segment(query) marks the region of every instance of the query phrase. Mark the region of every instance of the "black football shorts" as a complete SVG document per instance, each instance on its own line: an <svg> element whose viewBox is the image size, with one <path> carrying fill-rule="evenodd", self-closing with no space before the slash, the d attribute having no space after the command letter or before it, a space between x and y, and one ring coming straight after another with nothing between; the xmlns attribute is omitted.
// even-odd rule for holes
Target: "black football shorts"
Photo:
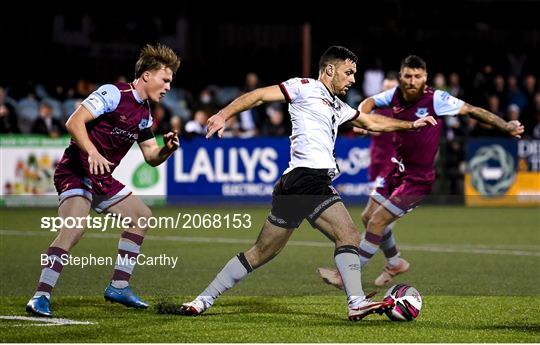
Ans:
<svg viewBox="0 0 540 345"><path fill-rule="evenodd" d="M327 169L318 169L304 168L300 167L295 169L284 175L280 179L276 184L272 196L272 208L268 218L269 222L277 226L284 228L297 228L305 218L313 225L315 220L329 207L338 202L342 202L341 198L336 189L332 186L330 177Z"/></svg>

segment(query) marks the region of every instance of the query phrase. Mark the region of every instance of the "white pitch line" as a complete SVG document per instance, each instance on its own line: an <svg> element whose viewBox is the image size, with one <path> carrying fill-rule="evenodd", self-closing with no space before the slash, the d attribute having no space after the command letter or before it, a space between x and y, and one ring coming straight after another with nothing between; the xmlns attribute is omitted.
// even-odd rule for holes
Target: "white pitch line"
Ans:
<svg viewBox="0 0 540 345"><path fill-rule="evenodd" d="M35 326L39 327L56 326L62 326L58 324L42 323L32 323L30 324L9 324L10 327L22 327Z"/></svg>
<svg viewBox="0 0 540 345"><path fill-rule="evenodd" d="M87 321L77 321L68 319L56 318L33 317L21 316L0 316L0 319L9 320L32 321L37 322L41 322L37 324L28 324L31 326L52 326L73 325L90 325L95 323ZM25 326L22 324L16 324L15 326Z"/></svg>
<svg viewBox="0 0 540 345"><path fill-rule="evenodd" d="M532 246L524 246L532 249L530 250L520 250L517 246L513 245L506 249L500 245L489 246L484 244L474 245L450 245L428 244L424 245L404 244L399 244L400 249L405 250L426 252L479 254L496 255L523 256L535 256L540 257L540 247ZM146 235L146 239L157 241L185 242L194 243L212 243L235 244L252 244L254 239L246 239L215 237L166 236ZM5 236L34 236L51 237L50 232L30 231L4 230L0 230L0 235ZM330 242L289 240L288 246L321 247L331 247L334 245ZM83 236L93 238L112 238L117 239L119 234L95 233L88 233Z"/></svg>
<svg viewBox="0 0 540 345"><path fill-rule="evenodd" d="M500 249L478 248L473 248L469 246L460 247L449 245L451 246L431 245L413 245L407 244L401 245L400 243L399 248L401 249L413 251L437 252L454 253L479 254L501 255L522 256L536 256L540 257L540 252L538 251L535 252L519 250L504 250Z"/></svg>

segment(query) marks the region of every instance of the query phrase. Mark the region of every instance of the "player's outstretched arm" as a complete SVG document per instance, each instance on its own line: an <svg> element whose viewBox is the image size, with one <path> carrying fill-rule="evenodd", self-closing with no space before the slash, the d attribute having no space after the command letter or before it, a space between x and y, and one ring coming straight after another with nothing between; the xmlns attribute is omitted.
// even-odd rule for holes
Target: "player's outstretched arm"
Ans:
<svg viewBox="0 0 540 345"><path fill-rule="evenodd" d="M411 121L403 121L377 114L371 114L360 112L359 116L352 122L354 126L375 132L387 132L417 129L429 125L436 125L437 121L432 116L428 116L419 119L413 122Z"/></svg>
<svg viewBox="0 0 540 345"><path fill-rule="evenodd" d="M361 102L358 108L360 113L356 120L352 121L354 126L372 132L386 132L415 129L429 125L436 125L437 121L432 116L428 116L419 119L413 122L407 121L399 120L381 115L371 113L376 106L375 100L371 97L369 97Z"/></svg>
<svg viewBox="0 0 540 345"><path fill-rule="evenodd" d="M105 172L110 172L110 166L115 165L110 162L101 155L95 146L90 140L86 128L86 123L95 119L91 112L81 105L74 112L66 122L66 129L75 141L79 148L88 154L88 160L90 172L92 174L104 174Z"/></svg>
<svg viewBox="0 0 540 345"><path fill-rule="evenodd" d="M368 97L361 102L358 107L358 111L361 113L371 113L374 108L375 108L375 102L372 97ZM382 134L379 132L373 132L363 128L354 126L353 129L354 132L361 135L374 135L376 136Z"/></svg>
<svg viewBox="0 0 540 345"><path fill-rule="evenodd" d="M145 161L150 165L155 167L159 165L168 159L172 153L178 149L179 145L179 140L177 130L168 133L163 136L164 146L160 148L156 141L155 136L138 144L143 154Z"/></svg>
<svg viewBox="0 0 540 345"><path fill-rule="evenodd" d="M507 122L500 117L482 108L478 107L465 103L461 108L458 114L461 115L467 115L472 117L484 123L491 125L504 132L512 136L517 138L521 138L521 135L524 131L524 127L519 121L515 120Z"/></svg>
<svg viewBox="0 0 540 345"><path fill-rule="evenodd" d="M259 88L240 96L234 100L228 105L210 118L207 123L207 133L206 138L210 138L215 132L221 138L222 135L225 128L225 124L227 120L236 114L268 102L285 102L285 97L277 84L269 87Z"/></svg>

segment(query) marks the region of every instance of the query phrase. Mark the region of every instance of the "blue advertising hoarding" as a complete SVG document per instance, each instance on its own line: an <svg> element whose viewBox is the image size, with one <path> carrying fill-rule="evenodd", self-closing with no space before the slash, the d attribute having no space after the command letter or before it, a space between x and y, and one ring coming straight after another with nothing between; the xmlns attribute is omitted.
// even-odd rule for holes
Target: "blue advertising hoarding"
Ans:
<svg viewBox="0 0 540 345"><path fill-rule="evenodd" d="M221 203L234 202L265 203L270 202L274 185L288 165L290 154L290 143L288 138L217 139L195 139L182 142L181 147L167 163L167 194L169 203ZM369 186L367 178L367 169L370 163L369 152L369 138L338 138L336 145L336 156L342 173L333 184L347 202L365 202L369 193Z"/></svg>

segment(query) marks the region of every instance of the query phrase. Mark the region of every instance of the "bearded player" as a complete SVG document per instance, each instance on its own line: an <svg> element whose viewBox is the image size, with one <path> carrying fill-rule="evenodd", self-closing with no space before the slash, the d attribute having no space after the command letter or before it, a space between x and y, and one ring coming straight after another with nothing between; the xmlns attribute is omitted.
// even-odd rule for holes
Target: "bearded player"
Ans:
<svg viewBox="0 0 540 345"><path fill-rule="evenodd" d="M397 156L391 159L395 166L371 194L367 205L362 214L362 222L367 230L360 243L359 252L362 267L366 265L379 248L383 249L387 260L384 270L375 281L375 285L382 286L391 283L395 276L408 270L410 264L400 257L392 231L392 224L398 219L414 209L431 191L435 178L435 159L439 144L443 120L443 116L469 116L481 122L488 124L512 137L520 138L524 128L519 121L505 121L498 116L482 108L473 106L442 91L436 90L426 85L427 77L426 62L417 56L411 55L402 61L398 86L368 98L359 105L359 110L363 113L369 113L376 108L388 108L395 119L410 121L428 116L436 116L437 125L423 127L413 131L394 133L394 144ZM339 288L344 287L338 270L319 268L319 273L324 281Z"/></svg>

